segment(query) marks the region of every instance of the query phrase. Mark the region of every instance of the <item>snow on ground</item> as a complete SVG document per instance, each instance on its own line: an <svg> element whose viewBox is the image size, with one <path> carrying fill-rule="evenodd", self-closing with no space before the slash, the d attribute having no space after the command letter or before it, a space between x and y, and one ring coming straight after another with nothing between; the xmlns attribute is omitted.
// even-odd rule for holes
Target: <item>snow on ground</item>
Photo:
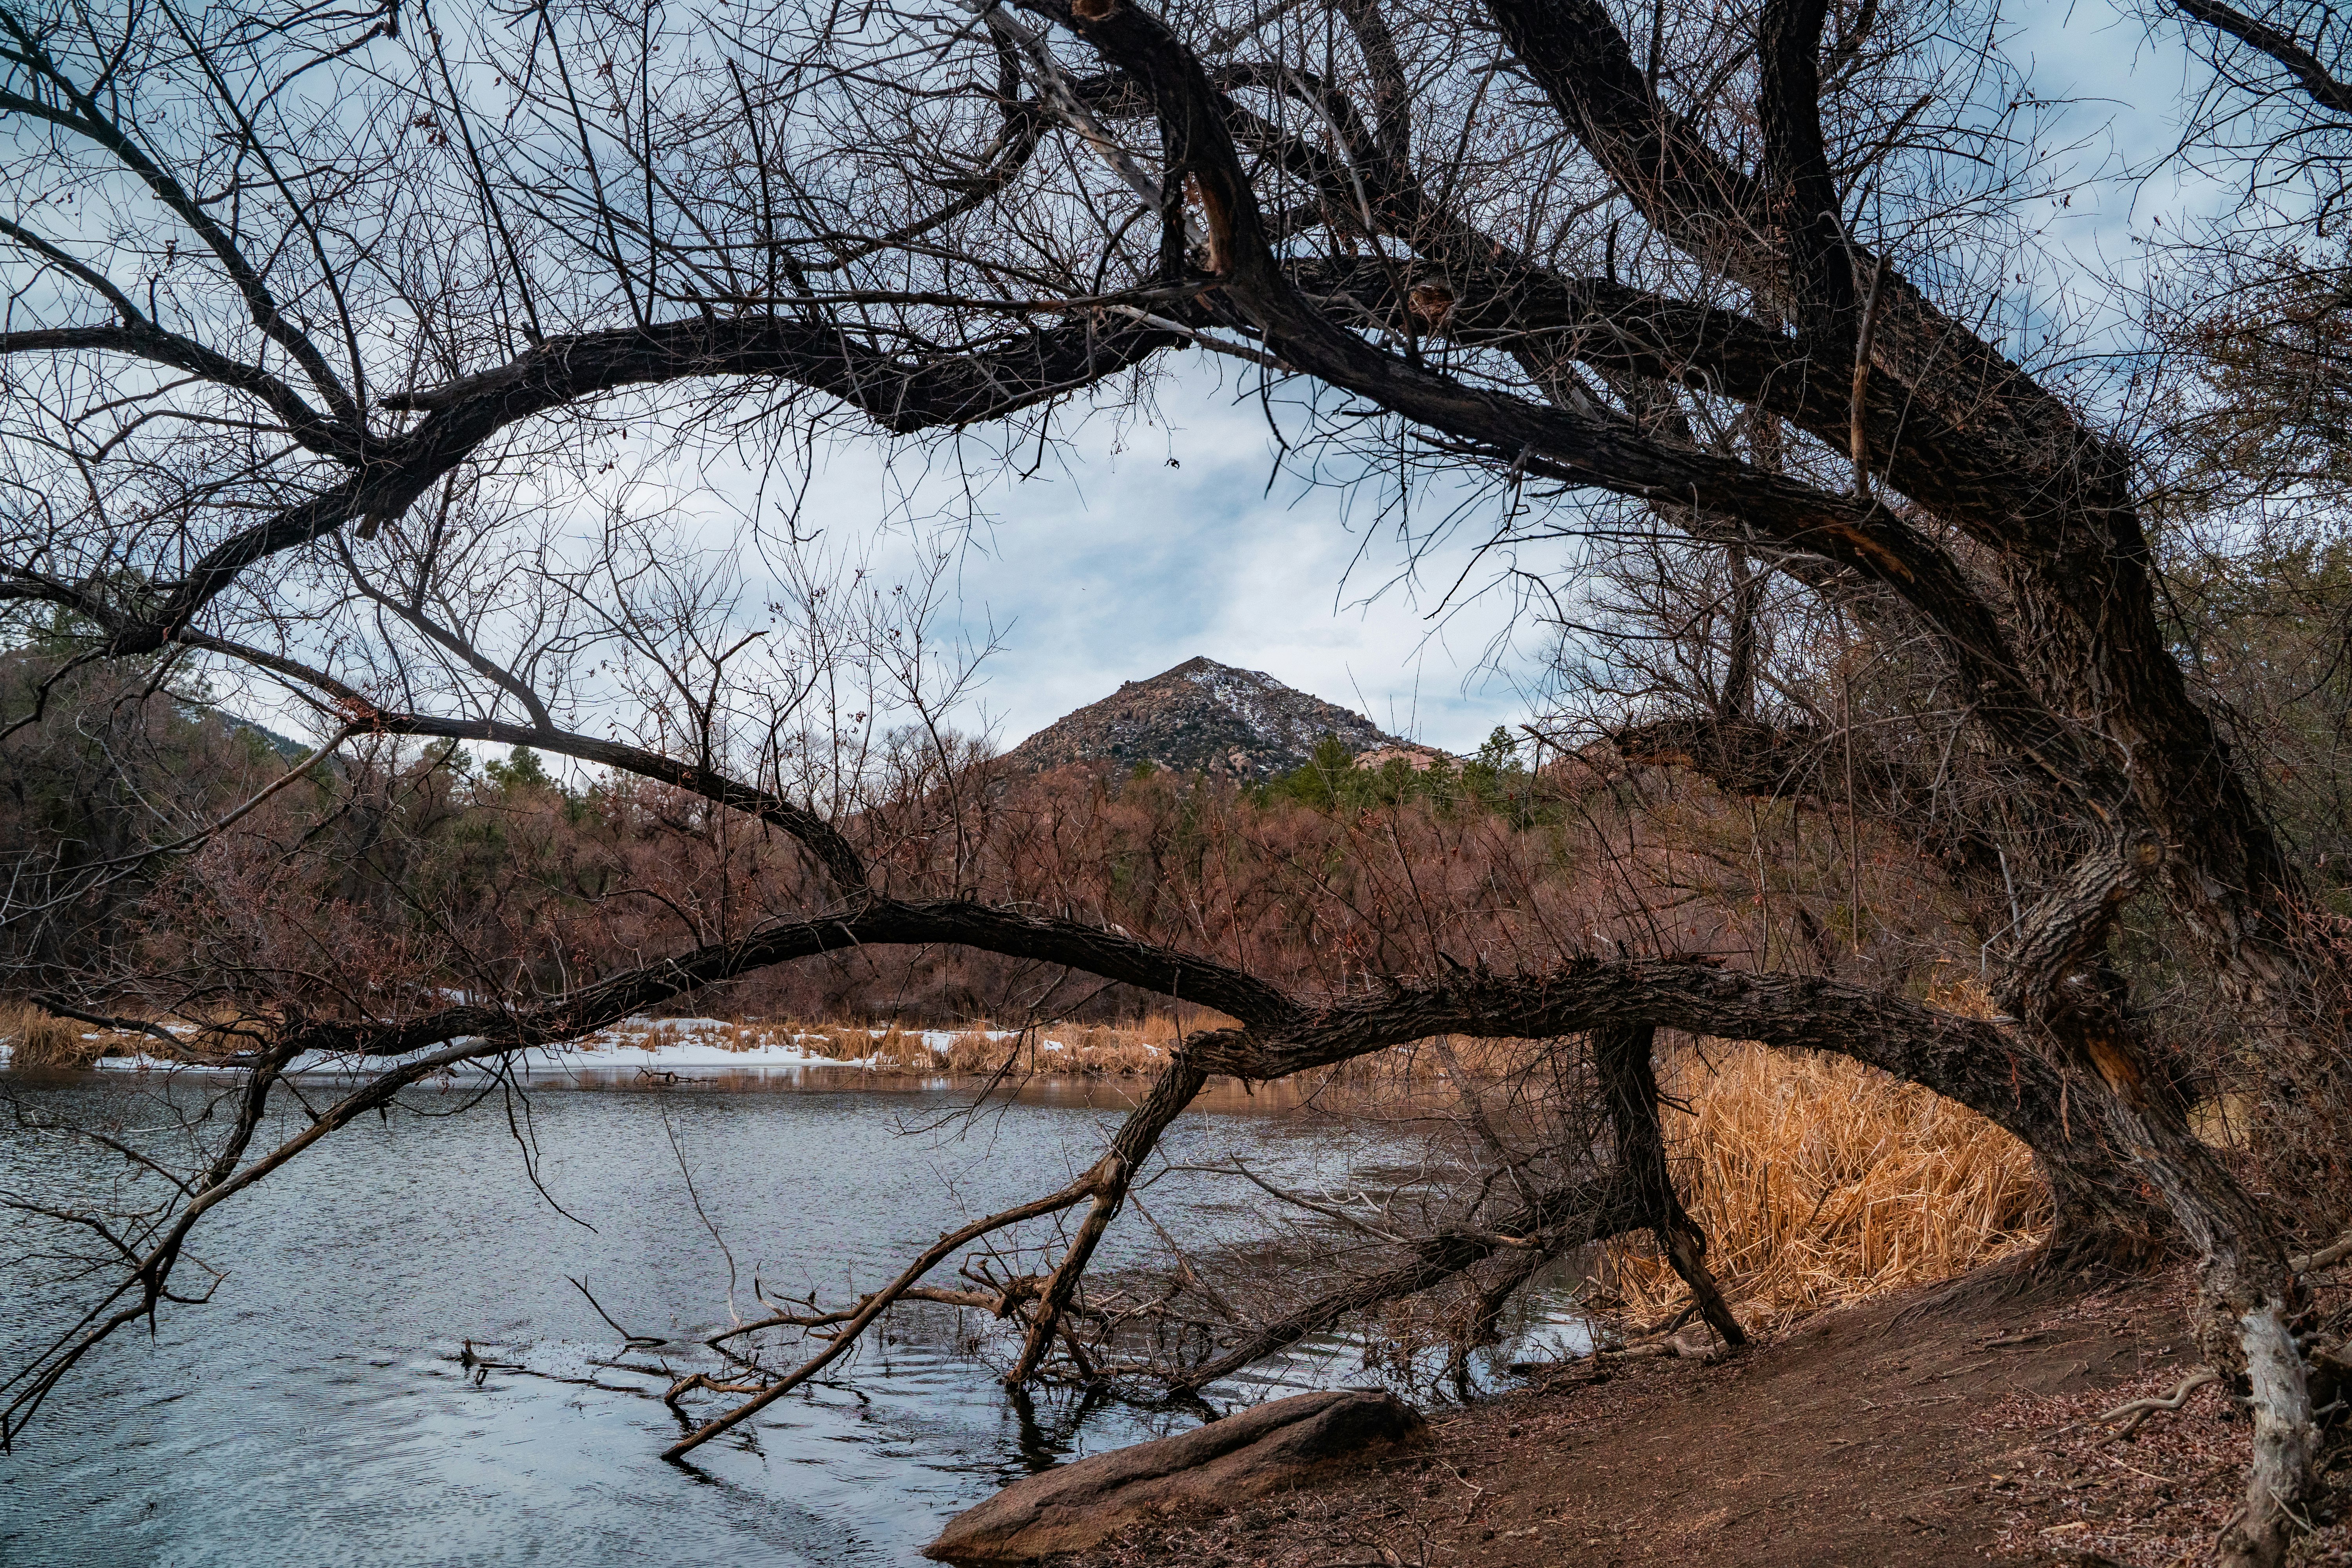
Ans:
<svg viewBox="0 0 2352 1568"><path fill-rule="evenodd" d="M642 1046L625 1042L592 1047L586 1044L530 1048L523 1053L523 1067L528 1072L652 1068L667 1070L686 1068L766 1068L811 1067L862 1068L877 1066L876 1058L842 1058L813 1053L790 1045L770 1045L739 1051L709 1042L688 1040ZM446 1045L403 1056L361 1058L311 1052L296 1058L285 1070L289 1075L333 1075L359 1077L407 1063L446 1048ZM93 1064L99 1070L131 1072L199 1070L185 1064L141 1055L104 1057ZM488 1067L463 1061L446 1070L460 1074L487 1074ZM0 1068L6 1064L5 1047L0 1047Z"/></svg>
<svg viewBox="0 0 2352 1568"><path fill-rule="evenodd" d="M739 1026L716 1018L659 1018L639 1016L574 1042L527 1050L524 1062L527 1071L588 1070L636 1068L667 1070L688 1068L736 1069L815 1067L870 1068L882 1065L877 1055L845 1058L803 1047L808 1043L830 1043L832 1036L803 1033L739 1049L733 1046ZM399 1058L354 1058L314 1053L297 1058L286 1069L289 1074L355 1076L405 1063L446 1047L438 1045ZM934 1053L944 1056L971 1033L992 1042L1014 1038L1019 1030L960 1031L932 1029L908 1033ZM186 1070L186 1065L143 1055L103 1057L95 1065L103 1070L133 1072ZM1039 1049L1058 1054L1070 1048L1059 1040L1040 1039ZM0 1039L0 1068L5 1068L13 1054L12 1044ZM479 1074L489 1069L471 1064L459 1064L453 1071ZM174 1035L191 1032L192 1025L166 1025ZM889 1031L869 1027L868 1037L882 1039ZM88 1032L85 1040L103 1037Z"/></svg>

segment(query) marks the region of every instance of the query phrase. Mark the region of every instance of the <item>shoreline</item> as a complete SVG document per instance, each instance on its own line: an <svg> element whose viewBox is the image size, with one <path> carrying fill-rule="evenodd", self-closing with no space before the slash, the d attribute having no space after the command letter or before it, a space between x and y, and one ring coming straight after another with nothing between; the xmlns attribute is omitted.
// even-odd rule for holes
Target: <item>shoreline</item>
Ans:
<svg viewBox="0 0 2352 1568"><path fill-rule="evenodd" d="M1937 1286L1906 1289L1815 1314L1724 1363L1601 1355L1533 1370L1528 1386L1469 1405L1431 1411L1428 1445L1213 1516L1170 1520L1050 1561L1057 1568L1325 1568L1333 1563L1407 1563L1421 1568L1625 1568L1664 1561L1737 1568L1933 1568L1992 1561L2090 1568L2155 1568L2200 1560L2242 1500L2249 1425L2210 1394L2152 1422L2127 1445L2092 1417L2126 1399L2169 1391L2199 1355L2186 1322L2194 1286L2188 1268L2108 1282L2096 1291L2053 1297L2012 1260ZM2324 1519L2294 1559L2305 1566L2352 1563L2352 1522ZM2338 1433L2321 1463L2338 1488L2352 1480L2352 1448Z"/></svg>
<svg viewBox="0 0 2352 1568"><path fill-rule="evenodd" d="M519 1048L524 1072L536 1076L587 1072L674 1073L689 1069L740 1071L835 1069L868 1075L965 1078L986 1076L1007 1056L1027 1055L1012 1077L1087 1079L1146 1075L1167 1058L1164 1049L1147 1041L1125 1037L1108 1052L1092 1042L1108 1030L1078 1029L1076 1045L1039 1033L992 1028L919 1029L868 1026L804 1026L698 1017L662 1019L642 1015L575 1041ZM81 1031L81 1042L98 1047L78 1061L37 1064L25 1071L147 1073L236 1070L223 1064L152 1054L147 1037L107 1031ZM296 1058L284 1070L287 1077L362 1076L370 1069L401 1065L446 1047L440 1044L415 1053L365 1060L313 1052ZM0 1039L0 1071L15 1071L16 1042ZM452 1077L487 1076L491 1069L463 1062L445 1070ZM863 1055L851 1054L859 1037L872 1047ZM192 1026L165 1026L173 1034L194 1034Z"/></svg>

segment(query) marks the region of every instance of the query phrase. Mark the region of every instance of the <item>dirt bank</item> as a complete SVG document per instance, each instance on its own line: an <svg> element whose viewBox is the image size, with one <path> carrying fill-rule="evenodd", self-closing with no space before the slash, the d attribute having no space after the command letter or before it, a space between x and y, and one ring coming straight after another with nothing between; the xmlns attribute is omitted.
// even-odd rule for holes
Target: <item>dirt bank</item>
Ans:
<svg viewBox="0 0 2352 1568"><path fill-rule="evenodd" d="M2213 1387L2200 1391L2179 1415L2158 1415L2127 1444L2095 1426L2052 1439L2053 1430L2144 1393L2168 1393L2195 1363L2184 1329L2187 1274L2178 1272L2062 1302L1973 1286L1957 1295L1917 1291L1821 1315L1727 1365L1659 1360L1559 1368L1525 1390L1475 1407L1434 1413L1432 1448L1327 1488L1267 1501L1192 1528L1139 1535L1066 1563L1114 1568L1148 1563L1246 1568L1530 1568L1660 1561L1801 1568L2005 1562L2168 1565L2197 1563L2236 1503L2249 1431ZM2352 1564L2352 1528L2326 1523L2298 1562ZM2332 1455L2340 1506L2352 1481L2352 1451L2339 1438Z"/></svg>

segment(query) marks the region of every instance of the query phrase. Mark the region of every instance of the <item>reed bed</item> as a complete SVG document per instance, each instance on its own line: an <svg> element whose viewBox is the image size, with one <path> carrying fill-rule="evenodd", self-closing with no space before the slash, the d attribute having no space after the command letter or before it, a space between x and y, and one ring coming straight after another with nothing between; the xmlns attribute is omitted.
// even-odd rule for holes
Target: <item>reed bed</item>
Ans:
<svg viewBox="0 0 2352 1568"><path fill-rule="evenodd" d="M199 1060L202 1053L192 1042L168 1042L146 1032L98 1029L76 1020L55 1016L33 1002L0 999L0 1045L7 1047L6 1066L24 1070L78 1070L89 1068L105 1058L142 1057L164 1061Z"/></svg>
<svg viewBox="0 0 2352 1568"><path fill-rule="evenodd" d="M1690 1109L1662 1110L1677 1181L1709 1242L1708 1262L1745 1323L1769 1331L1820 1310L1900 1287L1949 1278L2031 1246L2045 1233L2051 1215L2024 1144L1982 1118L1933 1094L1841 1058L1793 1056L1757 1046L1707 1042L1662 1063L1662 1089ZM1603 1277L1636 1319L1654 1320L1687 1298L1686 1289L1646 1241L1628 1238L1611 1247Z"/></svg>
<svg viewBox="0 0 2352 1568"><path fill-rule="evenodd" d="M10 1065L23 1069L61 1069L86 1066L100 1054L104 1041L84 1041L82 1026L71 1020L60 1019L28 1002L0 1001L0 1042L10 1047Z"/></svg>

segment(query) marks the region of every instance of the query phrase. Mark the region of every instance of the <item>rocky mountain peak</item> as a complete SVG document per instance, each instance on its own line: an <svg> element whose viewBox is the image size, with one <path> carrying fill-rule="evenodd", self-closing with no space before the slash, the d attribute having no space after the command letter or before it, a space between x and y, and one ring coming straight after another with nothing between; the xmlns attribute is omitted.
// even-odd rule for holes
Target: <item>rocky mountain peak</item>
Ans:
<svg viewBox="0 0 2352 1568"><path fill-rule="evenodd" d="M1355 712L1288 686L1265 672L1242 669L1197 656L1148 679L1124 681L1111 696L1076 710L1020 742L1007 756L1013 765L1034 771L1067 766L1130 767L1139 763L1245 782L1258 782L1303 766L1323 735L1333 735L1354 754L1391 747L1411 747Z"/></svg>

